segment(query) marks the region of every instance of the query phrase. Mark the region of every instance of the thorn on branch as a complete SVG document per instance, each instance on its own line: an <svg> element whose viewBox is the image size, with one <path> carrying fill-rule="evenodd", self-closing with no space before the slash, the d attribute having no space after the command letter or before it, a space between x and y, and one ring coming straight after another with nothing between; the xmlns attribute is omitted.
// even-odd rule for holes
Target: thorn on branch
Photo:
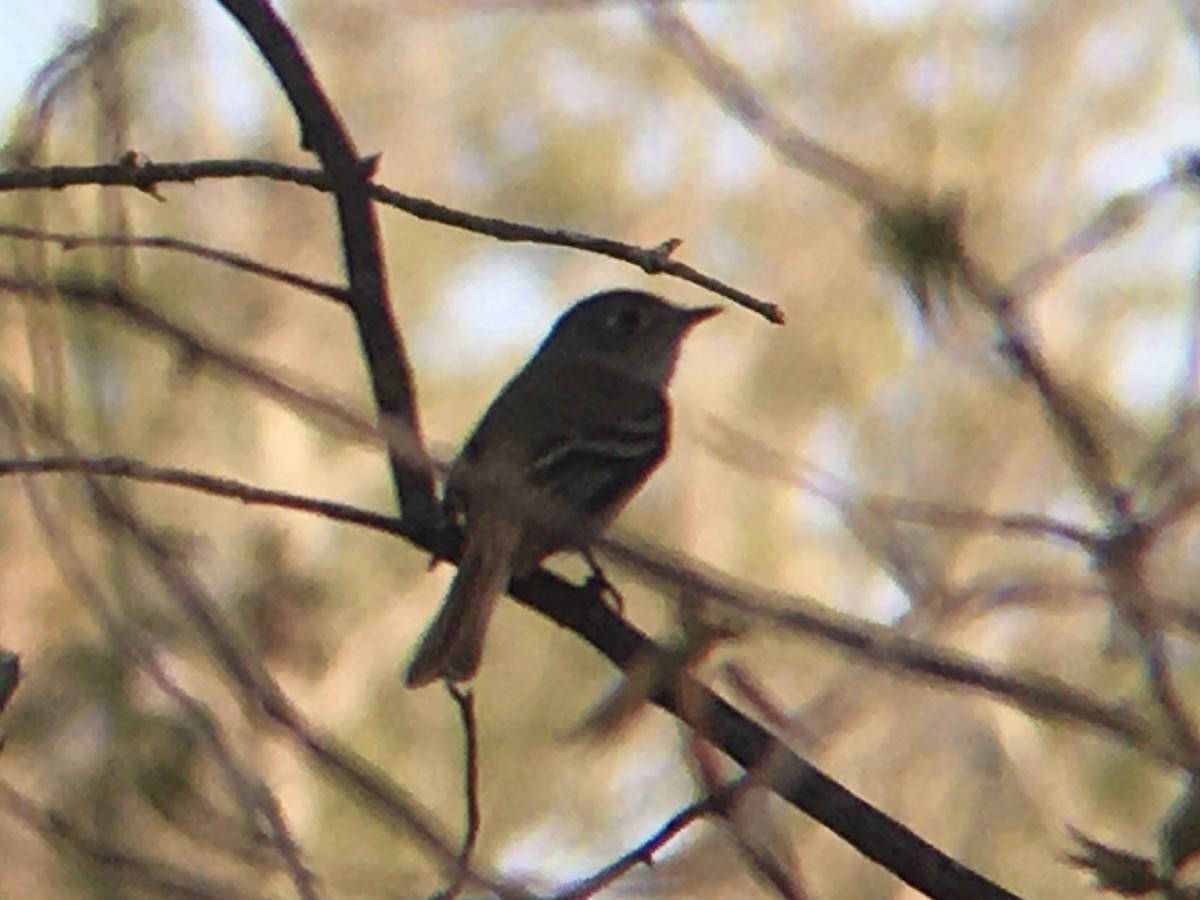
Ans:
<svg viewBox="0 0 1200 900"><path fill-rule="evenodd" d="M378 170L382 157L382 153L376 153L360 158L358 161L359 168L365 180L369 181L373 180Z"/></svg>
<svg viewBox="0 0 1200 900"><path fill-rule="evenodd" d="M138 190L149 195L160 202L165 202L165 198L158 192L157 182L143 175L146 171L146 167L153 162L136 151L131 149L124 152L117 162L118 166L130 174L133 186Z"/></svg>
<svg viewBox="0 0 1200 900"><path fill-rule="evenodd" d="M611 608L619 615L624 615L625 605L624 597L609 578L593 552L590 548L586 548L582 551L585 560L590 568L590 573L583 587L594 596L596 602L610 604Z"/></svg>
<svg viewBox="0 0 1200 900"><path fill-rule="evenodd" d="M672 237L653 247L643 249L638 260L639 264L643 271L650 275L659 274L665 271L665 267L674 253L683 243L682 239Z"/></svg>

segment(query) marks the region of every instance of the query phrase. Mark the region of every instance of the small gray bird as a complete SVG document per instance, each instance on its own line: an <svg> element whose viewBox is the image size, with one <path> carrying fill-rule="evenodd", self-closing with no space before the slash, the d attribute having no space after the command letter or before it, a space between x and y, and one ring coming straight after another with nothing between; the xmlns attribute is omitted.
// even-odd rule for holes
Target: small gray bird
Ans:
<svg viewBox="0 0 1200 900"><path fill-rule="evenodd" d="M445 510L464 528L465 543L458 571L436 618L424 636L406 673L406 685L415 689L440 679L456 682L472 679L480 665L486 631L497 598L512 578L528 574L547 556L565 548L583 548L601 533L664 458L669 448L670 406L666 392L685 336L695 325L720 311L719 307L681 308L647 292L613 289L580 300L560 318L533 357L496 397L451 468L444 499Z"/></svg>

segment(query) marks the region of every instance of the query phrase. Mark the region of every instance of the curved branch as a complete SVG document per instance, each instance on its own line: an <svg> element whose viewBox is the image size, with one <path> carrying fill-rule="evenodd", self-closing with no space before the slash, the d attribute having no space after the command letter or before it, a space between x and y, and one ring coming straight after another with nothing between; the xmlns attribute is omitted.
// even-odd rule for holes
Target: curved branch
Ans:
<svg viewBox="0 0 1200 900"><path fill-rule="evenodd" d="M371 167L363 165L350 138L291 33L265 0L219 0L222 6L241 24L279 81L299 120L303 146L317 155L335 193L349 293L350 305L370 372L370 380L381 418L398 421L408 433L411 453L389 452L389 461L403 517L421 530L433 529L441 517L435 500L432 466L425 461L411 368L389 301L378 223L370 193Z"/></svg>

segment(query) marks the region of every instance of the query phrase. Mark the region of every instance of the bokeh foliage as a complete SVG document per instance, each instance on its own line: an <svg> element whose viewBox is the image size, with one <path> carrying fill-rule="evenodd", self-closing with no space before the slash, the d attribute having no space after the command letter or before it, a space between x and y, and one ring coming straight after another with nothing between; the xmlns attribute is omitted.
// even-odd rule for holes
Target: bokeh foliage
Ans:
<svg viewBox="0 0 1200 900"><path fill-rule="evenodd" d="M621 528L783 596L800 595L1001 667L1055 676L1160 722L1138 646L1119 617L1097 556L1053 535L999 531L991 514L1026 513L1102 532L1109 524L1040 396L1004 355L996 323L951 272L962 249L1004 283L1041 258L1055 271L1019 298L1051 370L1102 440L1115 477L1149 514L1196 489L1196 199L1185 184L1134 193L1167 174L1199 101L1200 38L1187 30L1186 4L1101 0L895 4L707 0L682 7L704 37L746 75L774 114L862 165L917 210L954 211L954 251L792 164L723 109L635 3L460 0L294 1L284 11L364 153L380 152L379 183L473 212L609 236L646 248L677 237L679 259L785 309L784 327L732 307L688 346L676 381L676 445L668 463L621 519ZM117 620L152 642L178 682L212 708L244 763L267 781L328 896L427 896L440 882L427 857L250 716L130 543L96 515L78 478L0 481L0 644L20 653L26 677L4 715L0 778L108 849L162 859L244 896L289 896L290 882L230 792L197 730L98 625L78 586L85 571ZM789 717L804 755L944 849L1025 897L1082 896L1086 880L1063 861L1074 845L1067 827L1154 858L1159 824L1187 786L1183 771L1086 723L1056 721L966 687L895 672L809 636L756 622L705 655L699 672L731 692L727 663L741 665ZM298 706L442 816L448 835L462 828L461 739L456 711L440 690L405 693L397 673L449 578L403 542L318 518L155 486L117 485L210 593ZM616 684L616 673L572 636L509 602L498 612L477 694L483 822L476 858L543 889L595 870L643 838L699 791L695 749L680 726L647 709L602 738L579 736L579 725ZM37 396L84 453L122 455L391 511L382 457L109 316L11 297L0 312L6 390ZM154 161L249 157L309 165L282 97L216 6L100 1L86 14L129 20L77 64L42 117L8 110L5 167L110 162L128 149ZM685 303L713 302L701 289L586 253L498 241L383 211L395 312L415 360L423 423L432 446L445 456L560 308L603 285L638 284ZM367 381L347 315L333 303L181 253L0 238L5 268L33 278L77 274L119 280L180 322L371 415ZM156 188L4 192L0 223L51 232L173 235L333 282L340 273L329 197L267 180L227 179ZM0 815L0 895L40 898L153 894L143 880ZM1200 546L1192 504L1182 503L1143 561L1143 585L1185 701L1197 683L1194 615ZM757 839L821 897L893 897L897 882L791 811L747 800ZM701 824L625 883L636 896L770 896L724 827ZM676 597L615 568L630 618L669 641L681 633ZM977 511L975 524L909 521L876 495ZM1069 240L1095 221L1104 240L1077 249ZM1156 470L1167 432L1176 446L1169 477ZM57 530L31 513L30 490Z"/></svg>

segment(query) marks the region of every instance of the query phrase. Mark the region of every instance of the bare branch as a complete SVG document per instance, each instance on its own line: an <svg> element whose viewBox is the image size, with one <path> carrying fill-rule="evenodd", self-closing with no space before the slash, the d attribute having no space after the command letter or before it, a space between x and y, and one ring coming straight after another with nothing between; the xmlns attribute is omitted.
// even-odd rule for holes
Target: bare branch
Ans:
<svg viewBox="0 0 1200 900"><path fill-rule="evenodd" d="M371 170L362 160L291 32L265 0L218 0L248 34L281 85L299 120L302 146L316 154L330 180L336 197L350 307L357 327L380 417L398 422L408 434L414 451L424 451L411 368L389 301L378 224L370 194ZM388 454L402 516L431 531L441 519L435 498L432 467L422 453Z"/></svg>
<svg viewBox="0 0 1200 900"><path fill-rule="evenodd" d="M301 389L293 386L282 376L273 373L257 362L221 347L215 341L174 321L132 297L129 293L111 287L81 283L56 283L53 290L66 301L94 305L117 313L139 327L169 340L183 359L201 360L245 381L298 413L334 427L343 435L358 441L385 443L385 432L391 439L395 454L420 459L424 454L414 435L387 419L380 428L349 410L347 406L322 396L314 389ZM0 272L0 289L21 295L38 296L47 291L47 287Z"/></svg>
<svg viewBox="0 0 1200 900"><path fill-rule="evenodd" d="M1106 244L1126 235L1136 227L1159 199L1180 186L1180 178L1172 173L1136 191L1113 198L1079 228L1068 236L1054 249L1023 264L1008 280L1008 290L1011 295L1026 300L1047 287L1052 280L1073 264Z"/></svg>
<svg viewBox="0 0 1200 900"><path fill-rule="evenodd" d="M269 278L290 286L328 298L343 304L349 303L345 289L275 267L265 265L243 255L221 250L191 241L165 236L87 235L46 231L7 224L0 224L0 236L20 240L38 241L57 244L66 251L88 246L163 249L182 252L225 265L237 270Z"/></svg>
<svg viewBox="0 0 1200 900"><path fill-rule="evenodd" d="M1124 703L1102 701L1053 677L1004 671L946 648L935 647L887 628L833 612L813 601L730 582L699 564L628 539L603 538L597 545L607 553L649 577L702 597L707 597L759 621L807 634L847 650L876 665L982 692L1018 706L1033 715L1099 727L1116 738L1168 762L1189 767L1197 762L1187 751L1164 741L1154 726Z"/></svg>
<svg viewBox="0 0 1200 900"><path fill-rule="evenodd" d="M574 884L565 890L554 895L553 900L582 900L593 896L611 885L638 865L652 865L654 855L689 826L701 819L716 813L747 781L743 778L732 784L723 792L710 795L688 806L670 818L649 838L593 875Z"/></svg>
<svg viewBox="0 0 1200 900"><path fill-rule="evenodd" d="M626 539L605 539L603 548L624 563L655 578L727 604L749 616L828 641L881 666L983 692L1037 715L1092 725L1164 761L1187 765L1186 758L1161 740L1152 724L1138 716L1127 704L1105 702L1056 679L1026 673L1006 672L943 648L938 648L878 625L827 610L796 596L768 595L746 584L736 585L703 572L696 561L680 562L656 548L649 548ZM405 525L394 518L338 503L252 486L233 480L180 469L151 466L121 457L51 457L25 460L0 460L0 474L83 471L188 488L253 504L265 504L307 512L393 534L406 535ZM554 608L532 604L569 628Z"/></svg>
<svg viewBox="0 0 1200 900"><path fill-rule="evenodd" d="M917 500L911 498L859 492L851 483L804 460L797 460L770 447L754 437L715 419L709 419L714 433L707 446L716 455L760 477L765 477L799 487L841 509L857 505L892 520L937 528L1010 533L1018 536L1054 538L1075 545L1087 552L1092 552L1102 536L1079 526L1037 514L995 513L969 507Z"/></svg>
<svg viewBox="0 0 1200 900"><path fill-rule="evenodd" d="M447 682L445 686L457 708L463 732L464 756L463 766L464 796L466 823L459 858L464 868L468 866L477 841L481 825L481 817L478 790L478 741L473 694ZM446 888L435 895L438 900L451 900L459 894L467 882L462 873L455 875L453 880Z"/></svg>
<svg viewBox="0 0 1200 900"><path fill-rule="evenodd" d="M788 163L867 206L876 207L889 205L898 199L898 191L862 166L831 150L776 116L751 85L743 73L712 49L671 0L652 0L643 6L643 14L650 27L663 43L686 64L692 74L729 114Z"/></svg>
<svg viewBox="0 0 1200 900"><path fill-rule="evenodd" d="M62 94L82 76L98 55L106 52L129 33L135 22L134 15L124 14L112 18L98 28L87 30L68 40L32 77L23 100L20 117L12 130L13 138L0 151L0 162L15 169L31 165L42 153L54 106Z"/></svg>
<svg viewBox="0 0 1200 900"><path fill-rule="evenodd" d="M634 266L651 275L662 274L688 282L741 305L778 325L785 321L784 311L777 305L740 290L673 258L678 243L668 240L651 247L639 247L605 237L561 229L552 229L454 209L424 198L405 194L373 183L367 187L374 200L419 219L509 242L561 247L605 256ZM124 185L154 194L159 183L191 183L208 179L259 177L330 192L333 184L324 172L273 162L254 160L214 160L179 163L156 163L131 157L120 164L92 166L59 166L0 172L0 192L37 189L58 189L80 185Z"/></svg>

